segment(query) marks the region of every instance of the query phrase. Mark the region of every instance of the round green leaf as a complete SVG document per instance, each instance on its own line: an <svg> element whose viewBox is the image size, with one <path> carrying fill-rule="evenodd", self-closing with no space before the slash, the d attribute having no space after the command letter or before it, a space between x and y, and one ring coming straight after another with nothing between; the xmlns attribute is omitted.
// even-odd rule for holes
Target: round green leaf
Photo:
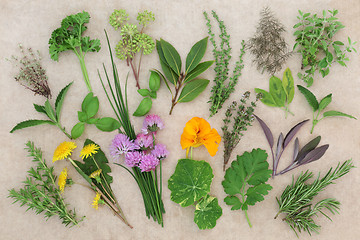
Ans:
<svg viewBox="0 0 360 240"><path fill-rule="evenodd" d="M121 126L119 122L113 118L109 117L104 117L106 118L100 118L95 124L98 129L102 131L109 132L113 131L120 128L120 126Z"/></svg>
<svg viewBox="0 0 360 240"><path fill-rule="evenodd" d="M92 92L90 92L85 98L83 101L82 106L82 111L86 113L89 119L95 116L98 111L99 107L99 101L97 97L94 97Z"/></svg>
<svg viewBox="0 0 360 240"><path fill-rule="evenodd" d="M217 219L221 218L222 212L222 208L219 206L217 198L207 195L201 201L197 203L196 208L194 215L194 222L198 225L199 229L211 229L215 227Z"/></svg>
<svg viewBox="0 0 360 240"><path fill-rule="evenodd" d="M85 112L79 111L78 112L78 120L81 122L86 122L88 119L87 114Z"/></svg>
<svg viewBox="0 0 360 240"><path fill-rule="evenodd" d="M140 95L144 97L147 97L149 95L150 91L147 89L139 89L137 90Z"/></svg>
<svg viewBox="0 0 360 240"><path fill-rule="evenodd" d="M203 92L209 83L209 80L203 79L197 79L190 82L184 86L178 99L177 102L189 102L193 100L202 92Z"/></svg>
<svg viewBox="0 0 360 240"><path fill-rule="evenodd" d="M133 116L143 116L149 112L152 106L152 102L151 98L147 97L143 99L140 103L138 107L134 113L133 112Z"/></svg>
<svg viewBox="0 0 360 240"><path fill-rule="evenodd" d="M150 90L155 92L159 90L160 86L160 81L161 83L160 77L158 73L154 71L151 71L150 77L149 80L149 86Z"/></svg>
<svg viewBox="0 0 360 240"><path fill-rule="evenodd" d="M157 92L153 91L152 90L149 94L150 97L154 99L158 98L157 97Z"/></svg>
<svg viewBox="0 0 360 240"><path fill-rule="evenodd" d="M72 138L75 139L81 136L83 132L85 127L85 123L81 122L78 123L72 128L71 133Z"/></svg>
<svg viewBox="0 0 360 240"><path fill-rule="evenodd" d="M174 174L169 178L168 183L168 187L171 192L171 200L179 204L183 207L185 207L193 204L201 198L207 195L210 190L210 186L212 181L213 176L212 170L209 163L203 161L199 161L188 159L180 159L176 167Z"/></svg>

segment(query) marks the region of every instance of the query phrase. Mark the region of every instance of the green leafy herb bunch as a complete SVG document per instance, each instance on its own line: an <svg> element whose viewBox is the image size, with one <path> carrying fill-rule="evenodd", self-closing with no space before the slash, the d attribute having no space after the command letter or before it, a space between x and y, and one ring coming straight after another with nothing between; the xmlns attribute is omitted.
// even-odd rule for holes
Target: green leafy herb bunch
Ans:
<svg viewBox="0 0 360 240"><path fill-rule="evenodd" d="M130 19L125 9L114 10L114 12L109 16L109 21L111 25L116 30L120 29L120 34L121 38L115 48L116 52L116 56L121 60L125 60L128 66L130 66L133 72L136 83L137 88L141 90L139 81L140 77L140 72L142 55L148 55L153 51L155 47L155 43L151 36L145 33L144 34L144 30L151 22L155 21L155 15L150 11L139 12L137 18L139 26L135 24L130 24L126 22ZM135 57L138 56L138 63L136 63Z"/></svg>
<svg viewBox="0 0 360 240"><path fill-rule="evenodd" d="M350 37L348 37L348 44L346 45L342 42L333 39L335 35L340 29L344 28L344 25L340 22L336 16L338 14L338 10L333 10L323 11L322 16L317 14L305 13L299 10L298 23L294 25L296 41L293 49L302 55L301 69L303 69L304 73L298 73L298 77L307 83L307 87L312 86L314 79L315 73L318 72L324 77L328 75L331 67L334 63L338 63L342 66L346 66L345 62L349 60L347 53L357 50L352 46L357 43L351 41Z"/></svg>

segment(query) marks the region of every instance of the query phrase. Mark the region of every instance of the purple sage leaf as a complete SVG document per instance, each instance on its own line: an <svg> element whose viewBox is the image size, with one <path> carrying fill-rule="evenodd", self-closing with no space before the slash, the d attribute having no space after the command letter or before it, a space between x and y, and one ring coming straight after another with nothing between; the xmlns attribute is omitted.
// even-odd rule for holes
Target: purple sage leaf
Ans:
<svg viewBox="0 0 360 240"><path fill-rule="evenodd" d="M306 120L305 120L299 123L292 128L287 134L284 140L283 145L283 149L285 149L288 144L289 144L292 139L304 124L308 121L310 120L308 119Z"/></svg>
<svg viewBox="0 0 360 240"><path fill-rule="evenodd" d="M300 147L298 138L295 139L294 147L293 158L293 162L295 162L299 153L299 149Z"/></svg>
<svg viewBox="0 0 360 240"><path fill-rule="evenodd" d="M318 136L306 144L300 151L296 160L298 162L302 161L308 153L316 148L320 142L321 138L321 136Z"/></svg>
<svg viewBox="0 0 360 240"><path fill-rule="evenodd" d="M327 143L326 145L324 145L314 149L307 154L303 160L298 163L299 165L303 165L317 160L321 158L325 153L327 150L329 146Z"/></svg>
<svg viewBox="0 0 360 240"><path fill-rule="evenodd" d="M273 148L274 142L273 135L271 131L267 125L266 125L264 121L259 118L259 117L254 114L255 117L258 121L259 122L262 129L270 146L271 150Z"/></svg>
<svg viewBox="0 0 360 240"><path fill-rule="evenodd" d="M277 167L282 153L283 152L282 150L284 149L282 149L284 138L283 134L281 133L279 136L277 143L277 146L275 154L275 158L273 164L273 175L275 176L277 171Z"/></svg>

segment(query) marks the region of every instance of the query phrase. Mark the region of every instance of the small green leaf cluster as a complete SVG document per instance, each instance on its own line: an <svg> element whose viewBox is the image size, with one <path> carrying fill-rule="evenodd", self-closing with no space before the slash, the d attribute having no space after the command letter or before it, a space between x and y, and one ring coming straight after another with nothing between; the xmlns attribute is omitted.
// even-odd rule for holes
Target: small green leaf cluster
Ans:
<svg viewBox="0 0 360 240"><path fill-rule="evenodd" d="M315 197L329 185L334 183L333 181L347 174L354 166L351 160L347 160L342 164L339 163L336 168L332 171L332 168L327 172L323 178L320 178L320 173L313 183L306 183L313 177L313 173L308 171L300 174L296 181L293 179L292 183L286 187L281 196L277 200L279 207L279 211L275 218L282 213L287 214L283 219L291 228L298 237L298 232L305 231L311 235L312 231L318 233L320 226L312 218L321 214L331 220L329 216L323 211L327 209L333 214L338 213L340 202L333 198L329 198L321 200L314 205L312 202Z"/></svg>
<svg viewBox="0 0 360 240"><path fill-rule="evenodd" d="M217 219L221 217L222 213L222 210L218 203L218 199L209 195L211 183L214 176L210 164L204 161L198 161L190 159L180 159L176 167L174 174L168 179L168 187L171 192L171 200L179 204L183 207L193 205L195 206L194 221L200 229L211 229L215 227Z"/></svg>
<svg viewBox="0 0 360 240"><path fill-rule="evenodd" d="M45 114L49 119L50 120L39 120L33 119L24 121L17 124L10 132L11 133L12 133L17 130L25 128L44 124L48 124L57 126L67 137L71 138L71 136L66 132L64 127L61 126L60 121L60 115L63 102L65 98L67 92L72 84L72 82L71 82L60 91L56 99L55 104L55 108L52 107L48 99L46 101L44 106L40 105L34 104L34 107L37 112Z"/></svg>
<svg viewBox="0 0 360 240"><path fill-rule="evenodd" d="M235 101L228 107L225 113L225 119L223 119L224 125L222 126L224 146L224 164L223 168L225 171L225 167L229 160L232 152L238 144L244 134L243 132L247 131L247 126L250 126L254 119L254 108L256 107L256 103L261 96L258 93L255 101L248 106L245 105L250 96L250 91L245 92L240 100L239 106L237 107L238 103ZM229 126L231 122L231 117L236 109L236 114L233 118L232 131L229 130Z"/></svg>
<svg viewBox="0 0 360 240"><path fill-rule="evenodd" d="M297 86L299 90L304 96L312 108L313 112L313 117L311 133L313 133L314 128L318 122L327 117L336 116L341 116L356 119L354 116L337 111L327 111L323 113L323 117L319 119L318 119L321 112L331 103L332 99L332 94L329 94L323 98L319 103L316 98L316 97L311 91L306 88L301 86L302 85L297 85Z"/></svg>
<svg viewBox="0 0 360 240"><path fill-rule="evenodd" d="M29 141L26 145L29 153L29 157L33 157L33 161L37 164L36 168L31 167L28 172L28 176L24 182L25 186L17 191L14 189L9 190L9 197L14 199L14 203L19 202L22 206L26 205L29 209L35 210L36 214L44 213L46 219L56 215L61 219L63 224L72 226L76 225L83 220L84 216L79 220L77 220L75 209L73 211L67 209L68 204L65 203L60 191L57 187L55 182L57 177L54 174L54 167L48 167L45 160L42 156L42 151L34 146L34 143Z"/></svg>
<svg viewBox="0 0 360 240"><path fill-rule="evenodd" d="M173 109L177 103L185 102L189 102L193 100L202 92L203 92L209 83L209 80L205 79L194 79L210 67L214 61L206 61L200 63L205 53L207 46L208 36L193 45L186 58L185 72L182 71L182 64L180 56L176 49L171 44L164 40L156 41L156 46L163 72L163 74L158 71L165 83L172 96L172 104L169 114L170 116L173 110ZM168 81L174 86L174 91L171 90Z"/></svg>
<svg viewBox="0 0 360 240"><path fill-rule="evenodd" d="M92 91L85 63L84 57L87 52L99 52L100 48L100 39L94 39L90 40L89 36L85 37L81 36L87 28L86 23L89 23L90 16L88 12L84 11L73 15L70 15L63 19L61 23L61 27L53 31L49 40L49 52L51 57L54 61L58 61L59 53L65 51L70 50L74 52L79 59L81 68L85 82L89 91Z"/></svg>
<svg viewBox="0 0 360 240"><path fill-rule="evenodd" d="M264 196L268 194L272 187L266 183L271 176L271 170L268 169L269 165L266 160L268 155L265 150L259 149L254 149L250 152L244 152L242 156L237 156L237 160L233 161L230 168L226 169L225 178L222 183L225 192L229 195L224 200L226 204L232 206L231 210L243 210L246 216L247 221L250 227L252 227L247 213L248 207L256 204L256 202L260 202L264 200Z"/></svg>
<svg viewBox="0 0 360 240"><path fill-rule="evenodd" d="M159 72L154 71L150 71L151 73L149 79L149 89L139 89L137 90L140 95L144 97L144 98L140 103L136 110L133 114L135 116L143 116L149 112L152 106L152 100L150 99L156 99L157 97L157 91L159 90L161 81Z"/></svg>
<svg viewBox="0 0 360 240"><path fill-rule="evenodd" d="M212 11L212 15L218 24L220 33L219 35L220 43L218 46L215 40L215 35L212 30L212 26L209 18L207 13L203 12L205 18L207 22L206 24L208 28L208 33L210 37L210 41L213 46L213 55L215 59L215 66L214 70L216 74L214 81L215 85L211 88L211 94L209 102L211 103L210 110L210 117L216 114L222 107L225 101L229 98L231 93L234 92L238 79L241 75L241 72L244 67L243 61L243 57L245 53L245 44L244 39L241 43L242 46L240 50L240 54L239 59L235 64L232 75L229 79L229 64L231 59L231 55L230 36L227 32L226 27L223 21L219 19L219 18L215 11Z"/></svg>
<svg viewBox="0 0 360 240"><path fill-rule="evenodd" d="M261 102L268 106L275 107L279 107L284 109L287 117L287 113L293 114L289 109L289 105L292 101L294 97L295 90L294 85L294 81L293 77L289 68L287 68L284 73L282 80L274 76L271 77L269 81L269 92L259 88L255 88L255 92L262 94Z"/></svg>
<svg viewBox="0 0 360 240"><path fill-rule="evenodd" d="M120 123L113 118L109 117L99 118L95 118L99 108L99 102L97 97L93 96L93 92L89 92L84 99L81 107L82 111L78 111L78 120L81 121L73 127L71 131L71 138L75 139L81 136L85 128L85 124L94 124L100 131L110 132L120 128Z"/></svg>
<svg viewBox="0 0 360 240"><path fill-rule="evenodd" d="M357 50L352 46L357 43L352 41L348 36L348 43L347 47L343 42L333 40L334 35L345 26L340 22L336 16L339 10L327 11L331 16L326 16L327 13L324 9L322 17L316 14L304 13L299 10L299 16L296 18L300 21L292 27L297 30L293 33L296 37L296 42L294 46L294 50L297 49L297 52L302 55L302 65L301 69L305 69L303 73L298 73L298 77L306 83L308 88L313 84L315 72L320 72L323 77L327 76L333 63L338 63L343 66L346 66L345 62L350 60L345 53L355 51Z"/></svg>

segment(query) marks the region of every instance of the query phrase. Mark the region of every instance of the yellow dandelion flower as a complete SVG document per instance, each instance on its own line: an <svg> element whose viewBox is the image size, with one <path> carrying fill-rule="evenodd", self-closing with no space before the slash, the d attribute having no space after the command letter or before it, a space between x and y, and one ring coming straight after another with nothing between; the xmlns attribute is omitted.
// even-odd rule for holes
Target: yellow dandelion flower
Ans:
<svg viewBox="0 0 360 240"><path fill-rule="evenodd" d="M102 170L103 169L99 169L97 170L92 173L91 173L89 177L91 178L95 178L99 176L101 174Z"/></svg>
<svg viewBox="0 0 360 240"><path fill-rule="evenodd" d="M93 201L93 209L94 207L97 211L99 203L101 195L101 194L97 192L95 197Z"/></svg>
<svg viewBox="0 0 360 240"><path fill-rule="evenodd" d="M92 143L93 144L89 144L85 146L84 147L81 151L80 156L83 159L93 155L94 153L95 155L98 151L97 150L101 148L97 145Z"/></svg>
<svg viewBox="0 0 360 240"><path fill-rule="evenodd" d="M62 172L60 173L58 182L59 190L62 192L64 192L65 184L66 186L67 174L68 176L67 172L67 168L64 168Z"/></svg>
<svg viewBox="0 0 360 240"><path fill-rule="evenodd" d="M64 141L66 142L61 143L56 149L53 156L53 162L64 159L70 156L73 150L77 147L75 143L73 142L68 142Z"/></svg>

